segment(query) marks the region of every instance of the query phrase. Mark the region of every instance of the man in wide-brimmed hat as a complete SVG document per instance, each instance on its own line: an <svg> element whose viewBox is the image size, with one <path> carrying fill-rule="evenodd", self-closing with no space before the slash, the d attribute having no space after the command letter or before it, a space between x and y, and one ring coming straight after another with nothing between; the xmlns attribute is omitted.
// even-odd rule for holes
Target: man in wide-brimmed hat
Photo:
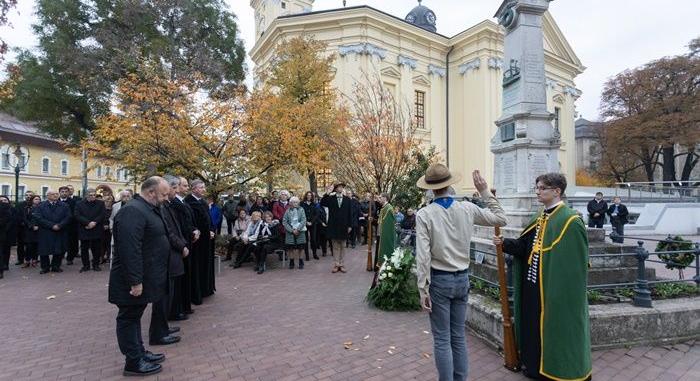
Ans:
<svg viewBox="0 0 700 381"><path fill-rule="evenodd" d="M344 194L345 183L337 183L331 188L329 187L326 194L321 198L321 206L328 208L328 221L326 231L326 235L332 242L332 253L334 257L334 265L332 271L334 273L345 273L344 260L344 250L346 242L352 229L352 218L351 199Z"/></svg>
<svg viewBox="0 0 700 381"><path fill-rule="evenodd" d="M469 255L470 242L474 224L489 226L504 226L507 222L505 213L478 170L473 171L473 182L487 208L482 209L470 202L458 201L450 194L449 187L461 181L462 177L459 173L453 173L443 164L432 164L417 182L419 188L434 191L434 202L418 211L416 218L416 256L418 285L423 309L429 312L434 342L434 356L440 380L464 381L467 377L467 356L465 336L466 307L467 303Z"/></svg>

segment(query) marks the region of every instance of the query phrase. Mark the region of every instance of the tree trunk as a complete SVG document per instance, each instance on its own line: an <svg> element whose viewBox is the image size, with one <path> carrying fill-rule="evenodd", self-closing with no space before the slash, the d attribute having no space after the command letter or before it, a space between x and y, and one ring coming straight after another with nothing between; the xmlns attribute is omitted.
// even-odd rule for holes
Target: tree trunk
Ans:
<svg viewBox="0 0 700 381"><path fill-rule="evenodd" d="M673 186L672 182L676 181L675 160L675 154L674 145L673 144L662 147L662 151L663 161L662 170L663 182L669 182L671 183L664 183L663 186Z"/></svg>
<svg viewBox="0 0 700 381"><path fill-rule="evenodd" d="M685 160L681 176L681 181L689 181L691 175L694 168L697 164L700 156L695 153L695 147L689 147Z"/></svg>
<svg viewBox="0 0 700 381"><path fill-rule="evenodd" d="M317 179L315 171L316 170L310 169L308 173L309 184L309 188L310 190L314 195L318 193L317 190L318 190L317 185Z"/></svg>

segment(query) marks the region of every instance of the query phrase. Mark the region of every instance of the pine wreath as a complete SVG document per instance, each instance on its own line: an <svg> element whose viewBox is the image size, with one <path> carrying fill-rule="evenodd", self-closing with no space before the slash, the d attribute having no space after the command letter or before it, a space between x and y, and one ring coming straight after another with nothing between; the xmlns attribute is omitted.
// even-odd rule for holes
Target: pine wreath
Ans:
<svg viewBox="0 0 700 381"><path fill-rule="evenodd" d="M656 249L657 252L675 251L682 251L689 250L689 252L668 254L659 254L658 257L666 263L666 268L671 269L677 269L681 270L685 268L693 262L695 258L693 251L693 243L690 241L684 240L681 236L669 237L665 240L663 240L658 243Z"/></svg>

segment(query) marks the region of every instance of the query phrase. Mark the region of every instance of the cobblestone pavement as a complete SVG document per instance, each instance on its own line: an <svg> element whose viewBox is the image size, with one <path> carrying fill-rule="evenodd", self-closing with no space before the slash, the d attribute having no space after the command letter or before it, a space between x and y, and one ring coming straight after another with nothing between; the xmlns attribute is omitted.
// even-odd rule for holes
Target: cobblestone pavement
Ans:
<svg viewBox="0 0 700 381"><path fill-rule="evenodd" d="M217 279L218 292L199 307L188 321L180 322L182 341L175 345L149 348L167 355L163 372L151 379L170 380L436 380L432 356L432 343L427 315L420 313L386 313L368 308L363 300L372 276L364 270L366 254L359 249L349 252L348 274L330 274L331 258L308 262L305 270L280 269L276 258L268 258L272 268L262 275L254 274L250 264L234 271L224 264ZM39 275L38 270L13 267L0 282L1 317L0 322L0 380L121 380L123 360L116 343L115 332L116 307L107 303L107 271L79 274L77 261L75 266L64 266L65 273ZM594 352L594 380L700 380L700 343L687 343L668 347L619 349ZM468 335L470 380L523 380L523 376L504 370L500 355L479 339ZM144 331L148 326L150 307L144 316ZM353 341L349 350L344 345L346 341Z"/></svg>

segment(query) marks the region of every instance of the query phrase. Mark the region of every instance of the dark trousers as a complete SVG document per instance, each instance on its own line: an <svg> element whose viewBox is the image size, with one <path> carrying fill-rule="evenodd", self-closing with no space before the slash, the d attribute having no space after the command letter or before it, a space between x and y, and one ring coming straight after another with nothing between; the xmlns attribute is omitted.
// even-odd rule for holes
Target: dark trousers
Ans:
<svg viewBox="0 0 700 381"><path fill-rule="evenodd" d="M36 242L26 242L25 245L25 261L36 261L38 258L38 243Z"/></svg>
<svg viewBox="0 0 700 381"><path fill-rule="evenodd" d="M356 225L352 226L351 231L349 234L348 242L351 246L355 246L357 242L357 240L360 234L359 229L360 231L359 225Z"/></svg>
<svg viewBox="0 0 700 381"><path fill-rule="evenodd" d="M170 308L170 304L173 297L175 278L169 278L168 291L160 300L152 304L152 311L151 320L149 328L149 342L158 341L169 335L168 315Z"/></svg>
<svg viewBox="0 0 700 381"><path fill-rule="evenodd" d="M9 262L11 250L11 245L8 243L2 242L0 245L0 271L9 270Z"/></svg>
<svg viewBox="0 0 700 381"><path fill-rule="evenodd" d="M192 257L192 253L190 250L190 255L184 258L183 259L184 266L185 272L177 281L176 279L176 284L179 283L180 296L183 312L187 313L192 311L192 303L191 294L192 272L191 261Z"/></svg>
<svg viewBox="0 0 700 381"><path fill-rule="evenodd" d="M235 218L228 219L230 218L226 217L227 231L228 235L231 235L233 230L233 226L235 221Z"/></svg>
<svg viewBox="0 0 700 381"><path fill-rule="evenodd" d="M81 259L83 267L90 267L90 260L89 253L91 250L93 259L92 266L99 266L100 262L101 255L102 249L102 243L101 239L93 239L91 240L81 240L80 250L81 254Z"/></svg>
<svg viewBox="0 0 700 381"><path fill-rule="evenodd" d="M613 230L619 236L624 236L624 224L619 221L614 220L611 222ZM624 243L624 238L622 237L617 237L613 239L613 242L620 243Z"/></svg>
<svg viewBox="0 0 700 381"><path fill-rule="evenodd" d="M67 261L73 261L78 254L79 250L79 241L77 227L73 222L68 226L67 233Z"/></svg>
<svg viewBox="0 0 700 381"><path fill-rule="evenodd" d="M22 263L26 260L25 243L25 235L24 230L25 229L21 228L18 233L17 238L17 263Z"/></svg>
<svg viewBox="0 0 700 381"><path fill-rule="evenodd" d="M41 255L40 260L41 270L55 270L60 268L63 257L63 254L52 255L50 259L48 255Z"/></svg>
<svg viewBox="0 0 700 381"><path fill-rule="evenodd" d="M593 228L603 228L604 222L604 217L602 216L597 218L591 217L589 217L588 226L588 227Z"/></svg>
<svg viewBox="0 0 700 381"><path fill-rule="evenodd" d="M145 349L143 345L141 330L141 318L147 305L138 305L118 306L119 310L116 319L116 331L118 343L121 352L126 358L126 364L134 364L140 360L145 354Z"/></svg>
<svg viewBox="0 0 700 381"><path fill-rule="evenodd" d="M101 241L101 244L100 257L104 257L108 259L110 257L111 251L111 246L112 234L111 229L108 229L104 231L103 237Z"/></svg>
<svg viewBox="0 0 700 381"><path fill-rule="evenodd" d="M327 227L319 227L318 232L318 239L322 252L324 256L327 254L327 247L330 248L331 255L333 255L333 246L331 240L327 238L326 231Z"/></svg>
<svg viewBox="0 0 700 381"><path fill-rule="evenodd" d="M318 247L318 241L317 227L314 223L310 226L307 226L307 231L305 231L306 241L307 242L304 248L306 260L310 259L309 258L309 247L311 248L311 252L313 256L317 256L316 252Z"/></svg>
<svg viewBox="0 0 700 381"><path fill-rule="evenodd" d="M171 320L178 315L185 313L183 301L183 283L184 275L171 278L171 282L170 285L172 290L171 295L170 301L168 309L169 313L169 320Z"/></svg>
<svg viewBox="0 0 700 381"><path fill-rule="evenodd" d="M237 241L233 246L232 250L236 252L237 254L234 261L234 265L241 265L250 257L249 244L246 244L241 241Z"/></svg>

